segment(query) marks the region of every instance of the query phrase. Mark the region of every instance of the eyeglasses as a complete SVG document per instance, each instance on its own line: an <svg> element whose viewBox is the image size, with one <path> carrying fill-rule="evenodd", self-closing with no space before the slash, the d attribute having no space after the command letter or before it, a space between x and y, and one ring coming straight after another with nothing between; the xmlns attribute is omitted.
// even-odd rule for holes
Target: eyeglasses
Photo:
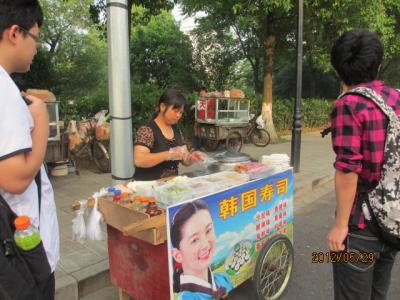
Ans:
<svg viewBox="0 0 400 300"><path fill-rule="evenodd" d="M42 44L43 41L42 41L40 37L30 32L26 29L20 26L19 25L19 29L25 33L30 37L38 44Z"/></svg>

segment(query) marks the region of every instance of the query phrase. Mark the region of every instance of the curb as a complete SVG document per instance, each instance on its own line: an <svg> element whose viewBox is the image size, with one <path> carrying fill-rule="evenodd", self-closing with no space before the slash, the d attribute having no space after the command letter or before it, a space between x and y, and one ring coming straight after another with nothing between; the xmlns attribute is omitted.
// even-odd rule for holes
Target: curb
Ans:
<svg viewBox="0 0 400 300"><path fill-rule="evenodd" d="M71 273L67 275L56 276L56 285L55 300L77 300L99 290L107 287L111 285L109 277L109 267L108 258L98 263L92 265L88 267Z"/></svg>

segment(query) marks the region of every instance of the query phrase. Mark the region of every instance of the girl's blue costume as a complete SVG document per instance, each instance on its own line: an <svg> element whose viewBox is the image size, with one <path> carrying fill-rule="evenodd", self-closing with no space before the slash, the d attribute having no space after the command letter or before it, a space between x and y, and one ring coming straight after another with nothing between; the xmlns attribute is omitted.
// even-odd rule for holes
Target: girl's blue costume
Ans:
<svg viewBox="0 0 400 300"><path fill-rule="evenodd" d="M233 287L232 283L230 281L229 276L224 273L220 273L212 274L211 270L209 270L209 278L208 282L192 276L181 275L180 282L180 287L179 300L210 300L219 299L223 296L232 291Z"/></svg>

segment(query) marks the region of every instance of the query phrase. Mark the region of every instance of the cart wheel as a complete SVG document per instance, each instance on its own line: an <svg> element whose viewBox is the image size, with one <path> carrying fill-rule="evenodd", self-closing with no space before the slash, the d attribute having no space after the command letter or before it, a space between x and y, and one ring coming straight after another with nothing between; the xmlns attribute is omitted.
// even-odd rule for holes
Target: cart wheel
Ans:
<svg viewBox="0 0 400 300"><path fill-rule="evenodd" d="M105 146L101 143L97 141L94 141L91 150L93 159L96 165L101 172L105 173L109 173L111 170L110 156Z"/></svg>
<svg viewBox="0 0 400 300"><path fill-rule="evenodd" d="M204 139L202 142L202 144L204 147L206 151L211 152L217 150L219 145L219 141L217 140L208 139Z"/></svg>
<svg viewBox="0 0 400 300"><path fill-rule="evenodd" d="M226 146L227 150L230 150L238 152L241 150L243 143L242 135L237 131L231 131L233 132L229 132L227 137L226 140Z"/></svg>
<svg viewBox="0 0 400 300"><path fill-rule="evenodd" d="M260 129L256 128L251 132L250 139L251 141L254 145L259 147L263 147L267 146L270 142L270 134L264 129Z"/></svg>
<svg viewBox="0 0 400 300"><path fill-rule="evenodd" d="M279 235L272 238L263 248L257 260L254 279L254 282L257 294L259 300L274 300L279 298L286 288L290 278L293 266L294 254L292 243L286 236Z"/></svg>

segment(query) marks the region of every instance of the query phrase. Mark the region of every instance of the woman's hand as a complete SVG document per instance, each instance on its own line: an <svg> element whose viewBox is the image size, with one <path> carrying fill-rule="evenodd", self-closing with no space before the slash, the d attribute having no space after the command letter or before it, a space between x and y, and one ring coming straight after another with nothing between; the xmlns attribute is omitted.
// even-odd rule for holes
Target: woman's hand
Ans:
<svg viewBox="0 0 400 300"><path fill-rule="evenodd" d="M170 148L168 152L168 156L167 160L185 160L185 158L189 155L185 146L178 146L176 147Z"/></svg>
<svg viewBox="0 0 400 300"><path fill-rule="evenodd" d="M185 158L183 163L189 165L190 165L196 162L203 161L205 157L205 154L203 152L199 151L194 151L194 152L187 154L186 158Z"/></svg>

